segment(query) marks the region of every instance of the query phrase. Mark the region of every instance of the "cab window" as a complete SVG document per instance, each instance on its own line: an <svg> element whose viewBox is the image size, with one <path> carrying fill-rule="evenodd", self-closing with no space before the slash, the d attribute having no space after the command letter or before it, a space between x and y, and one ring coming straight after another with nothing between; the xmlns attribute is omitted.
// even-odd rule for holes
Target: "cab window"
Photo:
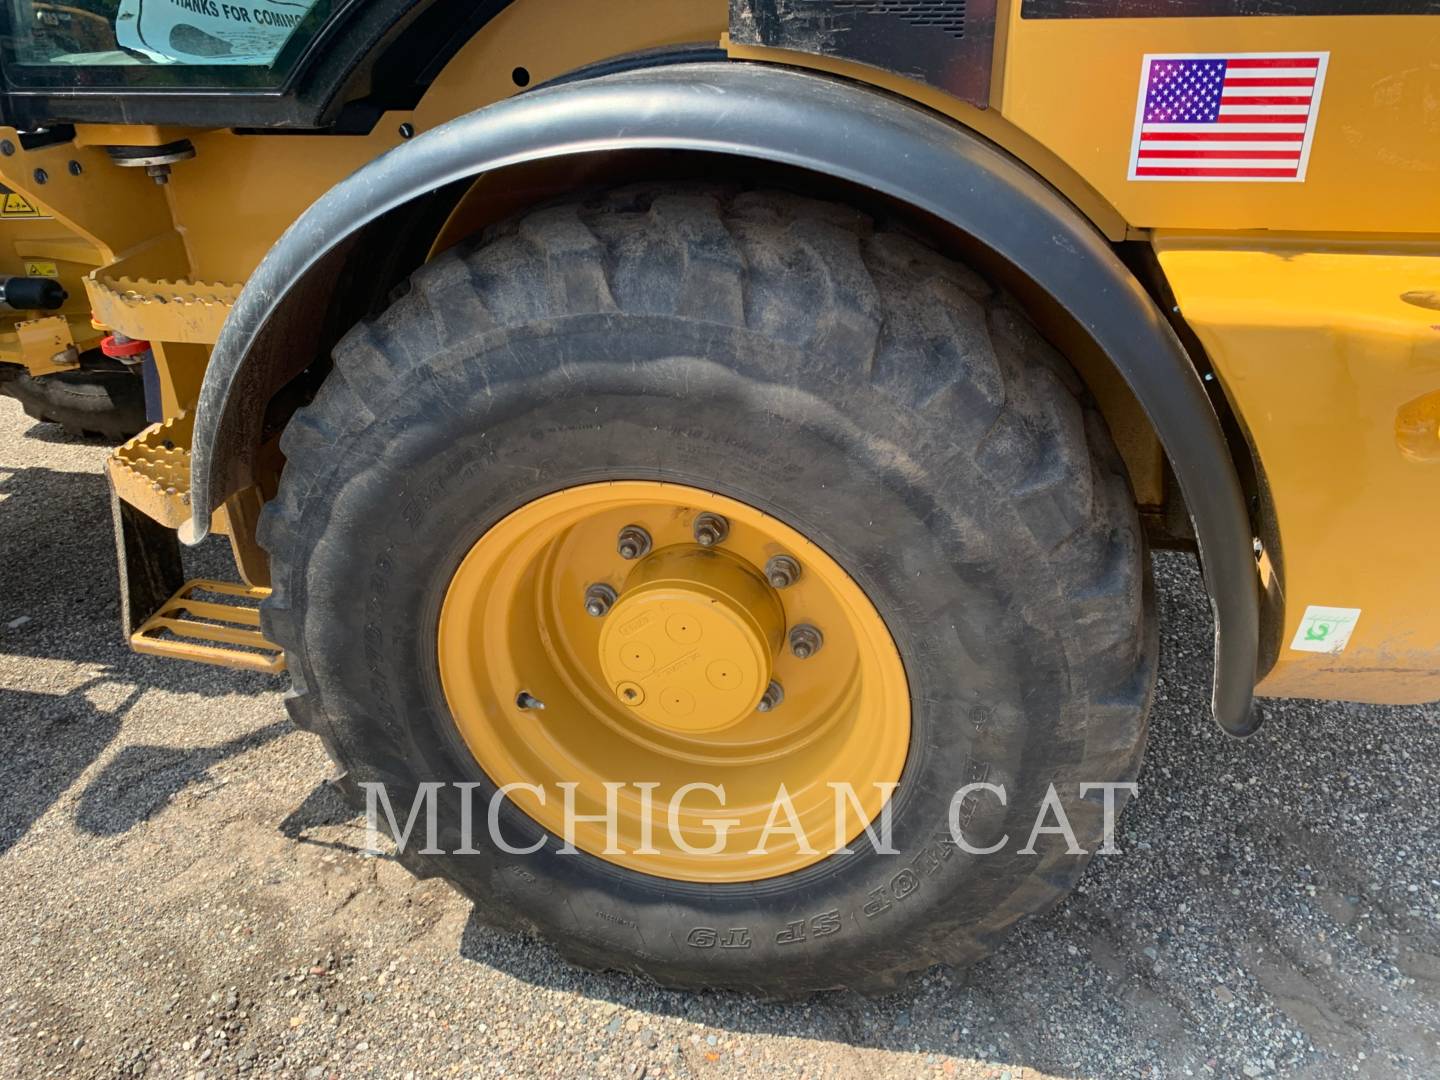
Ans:
<svg viewBox="0 0 1440 1080"><path fill-rule="evenodd" d="M5 0L9 25L5 37L5 75L12 85L64 88L78 86L128 85L177 89L236 86L278 86L330 12L331 0L20 0Z"/></svg>

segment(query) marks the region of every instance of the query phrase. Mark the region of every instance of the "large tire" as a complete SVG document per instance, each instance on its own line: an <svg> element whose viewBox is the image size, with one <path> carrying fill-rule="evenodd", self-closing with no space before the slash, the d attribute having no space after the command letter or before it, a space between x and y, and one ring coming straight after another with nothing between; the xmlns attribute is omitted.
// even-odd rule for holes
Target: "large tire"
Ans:
<svg viewBox="0 0 1440 1080"><path fill-rule="evenodd" d="M139 372L112 361L104 361L77 370L33 377L23 370L0 364L0 393L14 397L20 402L26 414L37 421L58 424L70 435L103 439L116 444L132 437L147 425L143 385Z"/></svg>
<svg viewBox="0 0 1440 1080"><path fill-rule="evenodd" d="M790 523L831 554L866 590L893 634L910 681L913 741L893 806L896 856L865 850L757 884L695 885L632 872L591 857L555 854L419 855L413 842L402 858L417 873L447 877L496 925L535 930L580 965L636 971L671 987L728 987L779 996L838 986L878 991L935 962L969 964L993 948L1015 920L1053 905L1074 885L1088 860L1047 835L1034 856L1018 855L1052 782L1086 852L1101 844L1101 793L1079 797L1077 784L1133 781L1139 768L1157 653L1147 556L1126 477L1104 424L1071 371L1005 293L909 236L846 207L777 193L652 184L531 212L419 269L406 296L346 336L315 402L294 417L281 441L289 463L259 534L272 559L274 590L261 615L268 636L286 648L294 688L287 702L297 725L322 737L358 809L361 781L383 781L407 799L421 781L487 780L456 746L434 659L437 610L458 561L484 531L510 511L550 491L603 478L669 479L735 497ZM971 780L1005 785L1009 806L978 798L966 832L976 846L1011 837L1001 854L973 858L946 840L950 795ZM452 837L459 806L445 789L440 814ZM515 813L505 820L520 838L540 833Z"/></svg>

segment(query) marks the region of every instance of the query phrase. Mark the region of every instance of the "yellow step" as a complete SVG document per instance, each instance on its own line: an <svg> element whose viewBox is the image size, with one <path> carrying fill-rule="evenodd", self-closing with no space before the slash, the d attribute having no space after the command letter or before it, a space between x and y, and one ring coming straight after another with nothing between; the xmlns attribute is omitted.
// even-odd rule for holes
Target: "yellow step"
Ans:
<svg viewBox="0 0 1440 1080"><path fill-rule="evenodd" d="M260 629L259 604L270 594L270 590L214 580L198 579L187 582L130 636L134 652L275 674L286 669L283 649L265 639ZM204 593L221 599L203 599Z"/></svg>

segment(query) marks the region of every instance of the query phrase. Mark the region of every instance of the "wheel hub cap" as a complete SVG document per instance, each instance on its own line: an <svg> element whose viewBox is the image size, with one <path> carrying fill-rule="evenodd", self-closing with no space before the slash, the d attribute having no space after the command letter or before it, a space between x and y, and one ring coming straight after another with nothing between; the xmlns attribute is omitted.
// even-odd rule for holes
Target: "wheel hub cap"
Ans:
<svg viewBox="0 0 1440 1080"><path fill-rule="evenodd" d="M729 728L753 712L772 676L772 661L784 633L784 611L766 583L743 563L723 552L680 546L658 551L641 562L627 580L620 600L606 619L600 638L600 664L620 703L637 716L659 728L682 733L704 733Z"/></svg>

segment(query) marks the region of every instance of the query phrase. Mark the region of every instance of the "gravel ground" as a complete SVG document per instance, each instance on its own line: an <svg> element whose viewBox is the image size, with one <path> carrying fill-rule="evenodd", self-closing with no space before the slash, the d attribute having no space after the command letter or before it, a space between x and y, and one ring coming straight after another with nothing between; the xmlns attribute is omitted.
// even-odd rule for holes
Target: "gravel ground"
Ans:
<svg viewBox="0 0 1440 1080"><path fill-rule="evenodd" d="M0 399L0 1011L0 1076L671 1076L864 1076L1053 1077L1433 1075L1440 1071L1440 799L1440 709L1272 702L1268 728L1244 745L1225 739L1206 716L1210 623L1199 578L1188 558L1159 559L1164 657L1141 796L1120 823L1121 855L1097 859L1074 897L1022 927L994 957L966 973L935 969L904 993L876 1000L838 992L777 1005L728 994L678 994L566 967L543 943L481 928L462 899L438 882L417 883L387 858L362 857L363 829L324 785L329 765L316 740L290 729L279 699L284 680L133 656L118 641L112 542L101 465L105 450L30 423L11 399ZM225 574L225 550L208 546L193 555L197 572Z"/></svg>

